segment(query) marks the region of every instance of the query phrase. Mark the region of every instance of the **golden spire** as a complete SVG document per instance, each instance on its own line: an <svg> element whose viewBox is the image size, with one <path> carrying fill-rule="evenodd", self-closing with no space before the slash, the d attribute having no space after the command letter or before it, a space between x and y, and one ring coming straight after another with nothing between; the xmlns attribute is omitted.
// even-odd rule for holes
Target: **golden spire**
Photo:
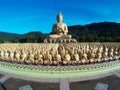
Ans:
<svg viewBox="0 0 120 90"><path fill-rule="evenodd" d="M62 13L60 12L59 11L57 17L62 17Z"/></svg>

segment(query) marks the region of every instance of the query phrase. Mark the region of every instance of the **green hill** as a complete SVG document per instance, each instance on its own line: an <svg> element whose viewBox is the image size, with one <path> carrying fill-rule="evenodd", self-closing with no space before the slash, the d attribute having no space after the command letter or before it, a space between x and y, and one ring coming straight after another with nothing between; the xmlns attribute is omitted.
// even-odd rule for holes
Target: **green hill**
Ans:
<svg viewBox="0 0 120 90"><path fill-rule="evenodd" d="M73 35L74 38L77 38L78 41L97 41L104 42L102 41L109 42L107 41L112 42L120 42L120 23L110 22L101 22L99 23L94 23L82 26L80 25L72 26L68 27L69 29L69 33Z"/></svg>
<svg viewBox="0 0 120 90"><path fill-rule="evenodd" d="M47 35L42 33L43 32L37 31L39 32L31 32L21 35L21 36L18 41L19 42L24 43L29 42L34 43L38 43L43 42L44 39L47 38Z"/></svg>
<svg viewBox="0 0 120 90"><path fill-rule="evenodd" d="M21 35L20 34L10 33L4 32L0 32L0 43L3 42L12 42L19 38Z"/></svg>
<svg viewBox="0 0 120 90"><path fill-rule="evenodd" d="M120 23L112 22L102 22L98 23L94 23L86 25L80 25L70 26L68 27L69 31L69 35L70 34L74 37L72 38L76 38L78 40L76 41L85 42L120 42ZM21 34L17 34L2 32L0 32L0 43L7 42L16 42L14 43L18 42L22 43L31 42L37 42L35 43L44 42L42 41L46 38L48 38L48 34L43 34L43 33L39 31L37 32L29 32L25 34L19 35Z"/></svg>
<svg viewBox="0 0 120 90"><path fill-rule="evenodd" d="M3 38L7 40L10 40L20 36L20 34L10 33L4 32L0 32L0 38Z"/></svg>

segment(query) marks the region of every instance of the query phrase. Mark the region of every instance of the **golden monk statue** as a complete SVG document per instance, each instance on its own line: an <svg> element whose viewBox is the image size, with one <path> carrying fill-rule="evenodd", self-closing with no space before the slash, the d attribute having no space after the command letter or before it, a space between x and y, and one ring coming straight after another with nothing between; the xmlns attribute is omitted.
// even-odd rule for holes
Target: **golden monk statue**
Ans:
<svg viewBox="0 0 120 90"><path fill-rule="evenodd" d="M71 38L71 35L68 35L68 29L66 24L62 22L63 18L62 14L59 12L57 16L57 23L53 25L52 30L51 36L50 34L49 37L52 38L67 38L67 39Z"/></svg>

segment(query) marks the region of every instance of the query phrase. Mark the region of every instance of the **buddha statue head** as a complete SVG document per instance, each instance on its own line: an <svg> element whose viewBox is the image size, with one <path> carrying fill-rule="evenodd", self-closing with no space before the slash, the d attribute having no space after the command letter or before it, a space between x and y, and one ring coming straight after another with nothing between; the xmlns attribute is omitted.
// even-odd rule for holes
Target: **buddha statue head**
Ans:
<svg viewBox="0 0 120 90"><path fill-rule="evenodd" d="M62 22L63 18L62 14L61 13L60 11L57 16L57 20L58 22Z"/></svg>

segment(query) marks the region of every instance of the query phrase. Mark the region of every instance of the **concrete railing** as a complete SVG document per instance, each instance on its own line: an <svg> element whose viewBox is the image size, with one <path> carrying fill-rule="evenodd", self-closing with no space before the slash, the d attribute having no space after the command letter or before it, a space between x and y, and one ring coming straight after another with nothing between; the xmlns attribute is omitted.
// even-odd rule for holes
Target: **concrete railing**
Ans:
<svg viewBox="0 0 120 90"><path fill-rule="evenodd" d="M12 74L20 75L24 76L42 78L42 77L45 78L67 78L78 77L89 76L101 74L112 72L112 71L120 69L120 61L119 60L108 62L97 64L84 65L74 66L43 66L37 65L39 66L31 65L18 64L5 62L0 62L0 71L1 71Z"/></svg>

